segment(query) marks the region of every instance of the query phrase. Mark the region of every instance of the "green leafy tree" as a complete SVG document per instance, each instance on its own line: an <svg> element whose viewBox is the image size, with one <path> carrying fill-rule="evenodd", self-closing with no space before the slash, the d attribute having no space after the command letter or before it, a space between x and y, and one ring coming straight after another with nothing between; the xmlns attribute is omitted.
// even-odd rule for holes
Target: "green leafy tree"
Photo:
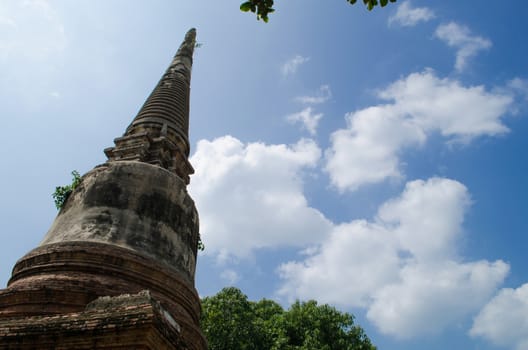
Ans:
<svg viewBox="0 0 528 350"><path fill-rule="evenodd" d="M354 325L354 319L352 315L347 313L343 313L328 305L318 305L316 301L311 300L307 302L295 302L288 311L284 313L282 328L288 340L288 345L280 349L291 350L312 350L316 349L321 350L368 350L375 349L361 327Z"/></svg>
<svg viewBox="0 0 528 350"><path fill-rule="evenodd" d="M255 322L255 316L251 304L248 300L246 295L236 288L225 288L213 297L207 297L202 300L202 313L201 326L208 340L209 346L209 350L257 350L254 338L257 334Z"/></svg>
<svg viewBox="0 0 528 350"><path fill-rule="evenodd" d="M284 314L283 308L277 302L267 299L263 299L257 302L250 302L255 316L254 323L259 334L256 340L259 345L259 349L280 349L288 342L284 332L282 319Z"/></svg>
<svg viewBox="0 0 528 350"><path fill-rule="evenodd" d="M318 305L316 301L301 302L297 301L288 310L284 310L279 304L271 300L263 299L257 302L248 301L247 297L237 288L232 287L224 289L214 296L203 298L202 303L202 328L209 343L209 350L244 350L248 349L271 350L376 350L360 326L355 325L353 316L347 313L343 313L328 305Z"/></svg>
<svg viewBox="0 0 528 350"><path fill-rule="evenodd" d="M274 4L274 0L249 0L244 2L240 5L240 9L245 12L251 12L256 14L258 20L262 19L264 22L268 22L269 18L268 15L274 12L273 6ZM389 2L393 3L397 0L363 0L363 2L369 10L371 10L378 5L382 7L386 6ZM358 0L345 0L351 4L355 4Z"/></svg>

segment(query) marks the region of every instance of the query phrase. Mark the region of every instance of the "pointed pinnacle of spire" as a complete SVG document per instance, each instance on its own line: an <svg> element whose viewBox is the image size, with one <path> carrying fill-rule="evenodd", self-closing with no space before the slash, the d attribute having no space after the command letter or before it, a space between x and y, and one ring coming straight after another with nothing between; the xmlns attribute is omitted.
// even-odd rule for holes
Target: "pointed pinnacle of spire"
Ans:
<svg viewBox="0 0 528 350"><path fill-rule="evenodd" d="M176 56L179 56L184 55L192 57L196 43L196 30L195 28L191 28L186 34L184 40L180 46L177 53L176 52Z"/></svg>
<svg viewBox="0 0 528 350"><path fill-rule="evenodd" d="M190 74L191 69L193 60L192 58L196 44L196 28L191 28L186 34L184 40L180 46L169 67L170 71L178 70L182 69Z"/></svg>

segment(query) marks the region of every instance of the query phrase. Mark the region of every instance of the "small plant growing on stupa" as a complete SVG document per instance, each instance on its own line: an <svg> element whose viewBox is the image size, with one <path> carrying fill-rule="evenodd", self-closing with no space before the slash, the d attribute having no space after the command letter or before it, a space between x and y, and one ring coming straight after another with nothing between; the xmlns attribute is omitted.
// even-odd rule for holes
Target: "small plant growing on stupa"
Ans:
<svg viewBox="0 0 528 350"><path fill-rule="evenodd" d="M69 196L73 191L80 183L81 179L80 175L78 171L75 170L71 172L73 177L70 185L61 186L57 186L52 196L54 200L56 208L59 210L61 209Z"/></svg>

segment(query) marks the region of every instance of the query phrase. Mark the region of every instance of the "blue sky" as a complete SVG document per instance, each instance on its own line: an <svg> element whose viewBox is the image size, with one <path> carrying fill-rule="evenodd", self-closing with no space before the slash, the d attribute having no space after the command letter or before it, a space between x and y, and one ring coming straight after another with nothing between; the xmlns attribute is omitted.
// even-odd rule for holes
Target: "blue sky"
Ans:
<svg viewBox="0 0 528 350"><path fill-rule="evenodd" d="M238 10L241 0L208 1L12 1L0 0L0 97L2 129L1 215L0 278L6 284L15 261L39 243L56 215L51 194L56 186L68 183L73 169L85 172L106 160L102 151L121 135L165 70L188 28L196 27L201 47L196 50L192 77L190 134L194 174L189 190L200 212L202 236L207 249L199 258L196 285L201 296L214 294L224 286L237 285L252 299L272 298L286 305L294 299L316 299L353 313L379 349L528 349L528 295L526 199L528 82L525 3L506 6L501 2L403 1L369 12L360 3L352 7L343 0L278 0L268 25Z"/></svg>

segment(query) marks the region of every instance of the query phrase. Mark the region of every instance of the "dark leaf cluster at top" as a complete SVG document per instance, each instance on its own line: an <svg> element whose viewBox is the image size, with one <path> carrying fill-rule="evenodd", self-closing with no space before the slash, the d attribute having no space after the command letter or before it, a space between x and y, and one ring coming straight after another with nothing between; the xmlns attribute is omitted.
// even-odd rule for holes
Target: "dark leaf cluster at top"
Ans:
<svg viewBox="0 0 528 350"><path fill-rule="evenodd" d="M256 13L258 20L262 19L264 22L268 22L269 18L268 15L274 12L273 6L274 4L274 0L248 0L240 5L240 10L245 12L249 12ZM365 5L367 6L368 10L372 10L376 6L380 5L382 7L386 6L389 2L393 3L397 0L362 0ZM351 4L355 4L358 0L347 0L347 2Z"/></svg>

